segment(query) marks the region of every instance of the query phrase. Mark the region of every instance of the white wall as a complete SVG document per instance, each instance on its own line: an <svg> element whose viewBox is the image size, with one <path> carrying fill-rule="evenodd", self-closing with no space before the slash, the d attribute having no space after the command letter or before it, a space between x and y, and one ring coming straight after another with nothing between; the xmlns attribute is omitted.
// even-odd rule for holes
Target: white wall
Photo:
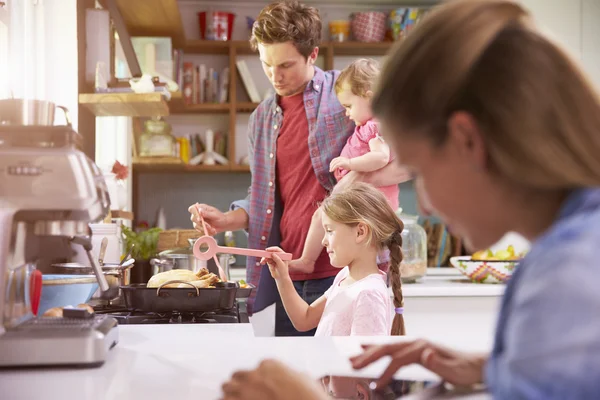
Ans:
<svg viewBox="0 0 600 400"><path fill-rule="evenodd" d="M9 2L11 18L10 25L10 80L9 85L15 97L48 100L68 108L75 128L77 128L78 86L77 16L76 0L20 0ZM57 113L57 124L64 124L64 118Z"/></svg>

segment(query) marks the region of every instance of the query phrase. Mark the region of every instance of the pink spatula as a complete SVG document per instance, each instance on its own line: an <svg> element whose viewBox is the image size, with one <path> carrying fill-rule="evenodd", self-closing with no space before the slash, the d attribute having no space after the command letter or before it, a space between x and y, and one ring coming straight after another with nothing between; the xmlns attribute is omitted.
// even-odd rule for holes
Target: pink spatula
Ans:
<svg viewBox="0 0 600 400"><path fill-rule="evenodd" d="M223 279L225 274L220 265L216 256L217 253L233 254L238 255L251 256L259 258L270 258L273 253L263 250L247 249L243 248L219 246L216 240L212 237L206 234L207 231L205 222L198 207L196 207L197 212L202 222L203 230L205 234L201 237L197 239L193 247L193 254L198 259L206 261L212 258L215 260L216 264L220 271L222 280L227 280L227 278ZM292 260L292 253L277 253L280 258L285 261L289 261ZM200 250L204 244L208 248L204 251Z"/></svg>

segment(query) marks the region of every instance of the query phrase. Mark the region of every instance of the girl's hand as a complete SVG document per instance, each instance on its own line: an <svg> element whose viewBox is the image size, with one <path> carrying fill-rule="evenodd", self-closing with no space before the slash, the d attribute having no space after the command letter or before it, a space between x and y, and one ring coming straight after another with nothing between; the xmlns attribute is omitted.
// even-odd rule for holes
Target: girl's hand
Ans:
<svg viewBox="0 0 600 400"><path fill-rule="evenodd" d="M401 367L415 363L420 364L438 375L446 381L455 385L466 386L482 383L484 366L487 360L487 355L465 353L444 348L424 340L417 340L377 346L363 346L366 352L351 358L352 366L356 369L361 369L386 356L391 356L391 362L380 378L376 383L378 387L382 387L389 383L393 376Z"/></svg>
<svg viewBox="0 0 600 400"><path fill-rule="evenodd" d="M349 158L343 157L336 157L331 161L330 166L330 172L332 172L340 168L348 170L351 170L351 163Z"/></svg>
<svg viewBox="0 0 600 400"><path fill-rule="evenodd" d="M289 278L289 262L284 261L276 254L285 252L279 247L270 247L266 249L266 250L272 253L271 257L261 259L261 264L267 263L271 274L273 278L277 281L285 278Z"/></svg>

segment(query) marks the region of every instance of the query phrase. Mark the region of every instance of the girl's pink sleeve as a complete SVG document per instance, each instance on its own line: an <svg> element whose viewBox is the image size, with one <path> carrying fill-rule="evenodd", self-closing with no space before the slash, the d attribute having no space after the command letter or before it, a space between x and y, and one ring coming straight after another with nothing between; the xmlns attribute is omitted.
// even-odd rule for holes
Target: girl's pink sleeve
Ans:
<svg viewBox="0 0 600 400"><path fill-rule="evenodd" d="M351 330L351 336L369 336L390 335L390 328L388 325L389 315L391 312L388 301L384 298L382 293L367 290L360 293L355 303L354 315Z"/></svg>

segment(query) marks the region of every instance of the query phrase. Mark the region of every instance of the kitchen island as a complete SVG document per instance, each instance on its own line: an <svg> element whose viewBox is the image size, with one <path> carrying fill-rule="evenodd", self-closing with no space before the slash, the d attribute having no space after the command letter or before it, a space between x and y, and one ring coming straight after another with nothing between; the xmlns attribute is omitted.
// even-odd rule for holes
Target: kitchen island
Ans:
<svg viewBox="0 0 600 400"><path fill-rule="evenodd" d="M316 379L327 374L378 376L386 365L385 361L374 364L358 374L351 369L348 358L360 352L360 343L372 343L405 339L396 337L362 338L352 337L330 338L254 338L250 324L226 324L200 325L127 325L119 326L120 343L110 352L108 360L102 367L91 369L32 369L0 371L0 397L4 400L103 400L142 399L146 400L183 399L211 400L220 398L220 386L235 370L254 367L264 358L276 358L298 370L308 373ZM487 341L464 331L459 348L477 351L488 351ZM402 370L398 376L408 379L437 379L435 375L418 366L410 366ZM458 345L454 340L445 340L448 345Z"/></svg>

